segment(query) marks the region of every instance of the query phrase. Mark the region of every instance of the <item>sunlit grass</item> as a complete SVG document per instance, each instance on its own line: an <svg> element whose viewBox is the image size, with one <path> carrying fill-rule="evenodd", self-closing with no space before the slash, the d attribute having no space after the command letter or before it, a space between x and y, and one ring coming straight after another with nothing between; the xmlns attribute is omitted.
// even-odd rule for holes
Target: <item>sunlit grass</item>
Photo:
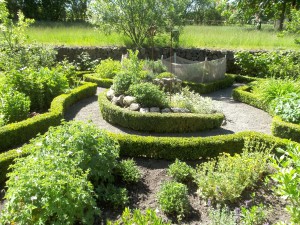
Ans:
<svg viewBox="0 0 300 225"><path fill-rule="evenodd" d="M299 49L300 47L294 43L294 38L291 36L278 37L276 32L268 25L263 25L263 29L259 32L252 27L226 26L186 26L180 36L180 47L214 48L219 49ZM103 32L97 31L91 26L85 23L41 23L30 27L28 31L29 41L31 42L36 41L40 43L56 45L79 46L124 46L130 41L120 33L116 33L114 32L109 35L105 35Z"/></svg>

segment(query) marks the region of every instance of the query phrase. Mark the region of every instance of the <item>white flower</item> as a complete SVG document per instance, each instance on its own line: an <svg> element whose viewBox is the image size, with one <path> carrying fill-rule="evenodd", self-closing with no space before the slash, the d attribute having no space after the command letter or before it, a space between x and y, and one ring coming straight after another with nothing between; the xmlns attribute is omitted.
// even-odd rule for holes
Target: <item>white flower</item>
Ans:
<svg viewBox="0 0 300 225"><path fill-rule="evenodd" d="M19 154L23 153L21 152L23 151L19 148L15 151Z"/></svg>
<svg viewBox="0 0 300 225"><path fill-rule="evenodd" d="M156 208L155 211L157 213L159 213L160 212L158 208Z"/></svg>
<svg viewBox="0 0 300 225"><path fill-rule="evenodd" d="M32 196L31 199L31 201L37 200L37 196Z"/></svg>

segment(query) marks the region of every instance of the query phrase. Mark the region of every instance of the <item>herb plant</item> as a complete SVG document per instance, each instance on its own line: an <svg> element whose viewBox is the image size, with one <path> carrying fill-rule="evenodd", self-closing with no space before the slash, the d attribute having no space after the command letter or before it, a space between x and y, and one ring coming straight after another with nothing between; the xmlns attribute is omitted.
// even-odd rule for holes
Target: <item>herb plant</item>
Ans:
<svg viewBox="0 0 300 225"><path fill-rule="evenodd" d="M132 159L128 159L126 160L121 160L118 164L116 169L116 173L121 176L122 180L127 183L136 183L141 180L141 174L134 160Z"/></svg>
<svg viewBox="0 0 300 225"><path fill-rule="evenodd" d="M178 182L184 182L182 183L188 182L193 180L194 169L190 166L185 163L186 162L181 162L180 160L176 159L174 163L170 165L168 171L168 175L169 175Z"/></svg>
<svg viewBox="0 0 300 225"><path fill-rule="evenodd" d="M103 60L95 67L96 76L98 76L101 78L113 79L117 74L121 72L121 62L119 61L114 60L110 58Z"/></svg>

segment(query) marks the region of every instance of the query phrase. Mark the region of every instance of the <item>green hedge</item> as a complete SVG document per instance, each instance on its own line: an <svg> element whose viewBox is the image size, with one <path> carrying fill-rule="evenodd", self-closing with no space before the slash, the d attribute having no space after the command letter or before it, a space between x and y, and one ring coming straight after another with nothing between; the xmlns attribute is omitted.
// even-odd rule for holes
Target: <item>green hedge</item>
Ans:
<svg viewBox="0 0 300 225"><path fill-rule="evenodd" d="M204 94L212 92L228 87L232 86L235 80L235 75L230 74L226 74L224 79L208 83L201 83L183 82L183 87L187 86L191 87L189 88L200 94ZM108 88L113 84L113 80L111 79L104 79L95 77L93 74L85 74L84 77L85 81L96 83L99 87Z"/></svg>
<svg viewBox="0 0 300 225"><path fill-rule="evenodd" d="M113 83L113 79L107 79L99 78L95 76L92 74L86 74L84 75L83 76L84 80L88 82L92 82L95 83L100 87L106 88L110 88Z"/></svg>
<svg viewBox="0 0 300 225"><path fill-rule="evenodd" d="M280 117L276 116L275 116L272 121L272 133L274 136L283 138L290 139L293 141L300 142L300 125L295 124L283 121ZM248 86L244 85L233 90L233 96L234 100L246 103L255 107L263 110L269 112L269 107L260 100L257 96L250 92L248 92L252 89Z"/></svg>
<svg viewBox="0 0 300 225"><path fill-rule="evenodd" d="M273 118L272 125L272 134L277 137L286 138L287 138L300 143L300 125L287 122L283 121L280 117L276 116Z"/></svg>
<svg viewBox="0 0 300 225"><path fill-rule="evenodd" d="M291 143L289 140L277 138L272 136L256 132L242 132L234 134L208 137L193 137L189 138L177 137L164 137L142 136L123 134L119 134L108 132L110 136L117 140L120 146L120 155L128 157L146 157L173 160L177 158L181 160L196 160L198 159L217 156L220 152L226 152L231 154L240 152L244 146L244 142L246 138L254 138L258 141L264 142L268 145L282 148ZM5 153L0 154L0 184L2 184L6 179L8 168L15 158L29 154L28 152L17 153L18 150L12 150Z"/></svg>
<svg viewBox="0 0 300 225"><path fill-rule="evenodd" d="M184 87L186 86L190 87L190 89L200 94L204 94L209 93L222 89L232 86L235 80L235 79L234 75L228 74L226 74L224 79L215 81L208 83L196 83L188 82L184 81L182 86Z"/></svg>
<svg viewBox="0 0 300 225"><path fill-rule="evenodd" d="M49 112L30 118L20 122L9 124L0 128L0 152L3 152L8 149L19 145L23 144L28 141L39 133L43 133L47 131L50 126L55 126L59 125L64 117L64 113L67 108L74 103L84 98L94 95L96 92L97 85L93 83L84 83L83 85L74 89L68 94L63 94L57 97L52 101Z"/></svg>
<svg viewBox="0 0 300 225"><path fill-rule="evenodd" d="M232 74L232 75L234 78L236 82L241 83L249 83L255 81L257 81L263 78L252 77L243 75L236 74Z"/></svg>
<svg viewBox="0 0 300 225"><path fill-rule="evenodd" d="M161 133L172 132L186 132L201 131L220 127L224 119L224 115L220 113L212 114L207 114L179 113L144 113L129 111L128 109L124 109L112 104L107 98L106 95L106 91L99 94L99 104L102 116L105 120L113 124L139 131L145 131Z"/></svg>

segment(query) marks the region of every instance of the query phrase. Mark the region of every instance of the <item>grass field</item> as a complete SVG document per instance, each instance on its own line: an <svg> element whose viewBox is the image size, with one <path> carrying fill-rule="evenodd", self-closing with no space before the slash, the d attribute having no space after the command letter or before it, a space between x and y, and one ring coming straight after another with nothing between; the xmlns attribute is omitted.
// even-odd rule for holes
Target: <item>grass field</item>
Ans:
<svg viewBox="0 0 300 225"><path fill-rule="evenodd" d="M214 48L219 49L269 49L300 49L300 46L295 44L292 36L277 37L277 33L273 31L272 27L269 25L263 25L263 29L259 32L252 27L228 26L186 26L181 34L179 46L184 47ZM119 33L112 33L106 36L103 32L97 31L90 25L81 23L76 24L52 23L41 23L30 27L28 31L29 41L31 42L36 41L41 43L57 45L78 46L124 46L128 44L129 40Z"/></svg>

